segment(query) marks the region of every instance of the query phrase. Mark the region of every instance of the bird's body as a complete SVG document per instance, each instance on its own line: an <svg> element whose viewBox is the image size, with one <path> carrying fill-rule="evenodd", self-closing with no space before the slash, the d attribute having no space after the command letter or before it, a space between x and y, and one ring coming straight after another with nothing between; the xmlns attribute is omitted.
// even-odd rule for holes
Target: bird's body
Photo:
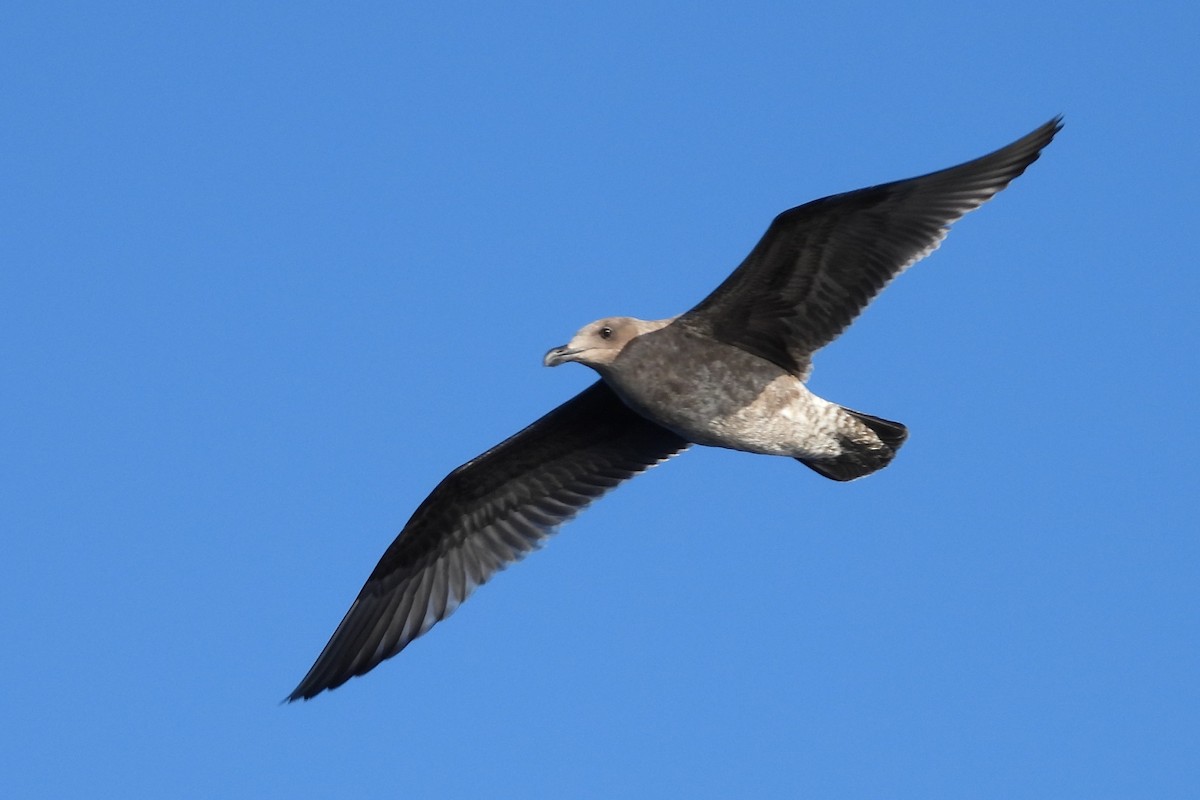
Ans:
<svg viewBox="0 0 1200 800"><path fill-rule="evenodd" d="M601 325L635 324L648 329L629 342L614 361L595 369L627 406L694 444L712 446L760 454L809 459L832 459L842 453L846 439L861 447L880 446L879 438L846 410L811 393L799 377L750 352L709 339L669 319L650 322L622 318L599 321ZM671 369L673 362L694 365L688 369Z"/></svg>
<svg viewBox="0 0 1200 800"><path fill-rule="evenodd" d="M545 354L548 367L572 361L594 368L601 380L521 431L451 473L427 496L381 559L319 657L289 699L309 698L366 672L398 652L454 610L477 586L539 545L563 523L618 484L696 444L794 458L834 481L854 480L888 465L907 436L904 425L837 405L812 394L806 386L813 354L838 336L891 279L936 248L954 221L987 201L1034 162L1062 125L1056 118L1002 149L950 169L816 200L779 214L741 265L701 303L677 317L653 322L614 316L586 325L570 342Z"/></svg>

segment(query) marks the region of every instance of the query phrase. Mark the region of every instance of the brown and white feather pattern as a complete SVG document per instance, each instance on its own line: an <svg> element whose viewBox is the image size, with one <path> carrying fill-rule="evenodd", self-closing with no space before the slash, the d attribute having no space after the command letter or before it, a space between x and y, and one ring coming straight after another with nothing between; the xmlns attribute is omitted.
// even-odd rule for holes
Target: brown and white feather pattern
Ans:
<svg viewBox="0 0 1200 800"><path fill-rule="evenodd" d="M496 572L526 555L579 511L623 481L687 448L686 440L632 412L600 381L525 429L449 474L420 506L381 559L316 662L288 700L306 699L364 673L398 652L452 612L475 589Z"/></svg>
<svg viewBox="0 0 1200 800"><path fill-rule="evenodd" d="M810 355L837 337L892 278L937 248L953 222L993 197L1032 164L1062 125L1057 117L1012 144L983 157L927 175L823 198L780 213L742 264L715 291L677 321L683 326L753 353L804 379L810 370Z"/></svg>

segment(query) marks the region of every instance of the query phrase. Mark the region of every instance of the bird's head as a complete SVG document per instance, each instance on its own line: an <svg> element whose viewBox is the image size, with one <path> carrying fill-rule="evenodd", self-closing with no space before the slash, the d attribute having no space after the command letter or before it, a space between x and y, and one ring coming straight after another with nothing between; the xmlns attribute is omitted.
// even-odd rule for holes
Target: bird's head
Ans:
<svg viewBox="0 0 1200 800"><path fill-rule="evenodd" d="M642 333L649 323L629 317L609 317L590 323L578 331L568 344L551 349L544 357L544 365L552 367L567 362L573 361L595 368L601 368L611 365L626 345Z"/></svg>

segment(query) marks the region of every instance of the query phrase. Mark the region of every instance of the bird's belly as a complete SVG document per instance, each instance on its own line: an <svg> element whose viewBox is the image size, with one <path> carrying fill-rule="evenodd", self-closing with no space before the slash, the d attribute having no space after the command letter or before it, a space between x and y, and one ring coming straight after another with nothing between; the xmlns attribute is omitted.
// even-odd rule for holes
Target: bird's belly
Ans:
<svg viewBox="0 0 1200 800"><path fill-rule="evenodd" d="M835 454L841 450L835 427L843 413L839 407L814 395L794 376L757 358L733 364L719 362L703 364L687 374L658 375L656 381L637 380L629 387L613 386L625 402L643 415L695 443L763 454L799 457L817 457Z"/></svg>
<svg viewBox="0 0 1200 800"><path fill-rule="evenodd" d="M838 447L834 434L833 421L822 413L829 404L813 395L797 381L781 378L776 382L768 385L761 394L746 404L731 408L714 407L705 393L681 394L663 424L696 443L770 455L813 456L836 451Z"/></svg>

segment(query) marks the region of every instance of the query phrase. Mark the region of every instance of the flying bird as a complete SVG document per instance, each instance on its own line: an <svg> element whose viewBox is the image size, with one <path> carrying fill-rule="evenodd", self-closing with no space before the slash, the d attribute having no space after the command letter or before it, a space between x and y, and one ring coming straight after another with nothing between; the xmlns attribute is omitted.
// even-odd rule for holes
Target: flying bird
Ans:
<svg viewBox="0 0 1200 800"><path fill-rule="evenodd" d="M600 380L523 430L451 472L425 499L384 554L322 652L288 700L307 699L365 673L396 654L446 616L495 573L535 549L563 523L622 482L696 444L793 458L829 479L846 482L869 474L889 464L908 434L902 424L841 406L814 395L805 387L814 353L837 337L890 280L938 247L953 222L990 199L1033 163L1063 125L1058 116L1022 138L986 156L941 171L819 199L779 214L741 265L719 287L690 311L662 321L610 316L582 327L567 344L550 350L543 359L548 367L574 361L596 370Z"/></svg>

